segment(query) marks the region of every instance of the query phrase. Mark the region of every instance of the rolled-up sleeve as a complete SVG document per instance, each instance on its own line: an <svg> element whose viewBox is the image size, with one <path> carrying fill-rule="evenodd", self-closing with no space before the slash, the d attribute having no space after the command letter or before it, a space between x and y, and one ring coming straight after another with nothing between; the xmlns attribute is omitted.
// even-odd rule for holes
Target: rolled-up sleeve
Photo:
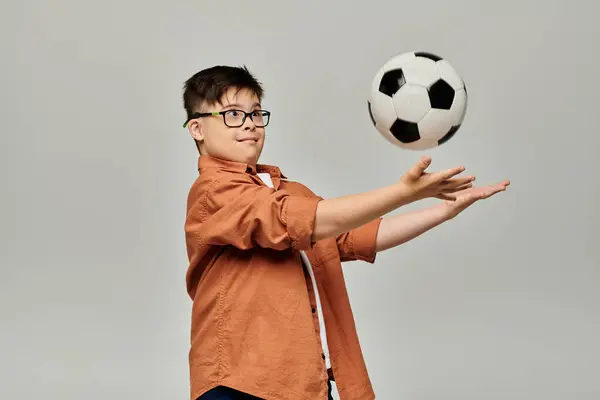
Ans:
<svg viewBox="0 0 600 400"><path fill-rule="evenodd" d="M305 250L311 248L314 244L311 239L314 231L317 205L320 200L319 198L308 198L288 195L284 200L284 204L282 218L286 227L287 233L291 241L291 247L300 250Z"/></svg>
<svg viewBox="0 0 600 400"><path fill-rule="evenodd" d="M377 218L364 225L338 236L336 240L341 261L352 261L359 260L374 263L376 258L376 251L377 235L382 218Z"/></svg>
<svg viewBox="0 0 600 400"><path fill-rule="evenodd" d="M295 196L284 190L277 190L257 184L247 175L239 174L235 175L224 175L214 180L209 186L203 199L205 203L201 209L205 209L205 218L194 224L188 224L188 227L202 244L219 245L232 245L241 249L249 249L255 246L280 250L291 248L299 250L307 250L313 246L311 239L314 229L317 205L320 199Z"/></svg>

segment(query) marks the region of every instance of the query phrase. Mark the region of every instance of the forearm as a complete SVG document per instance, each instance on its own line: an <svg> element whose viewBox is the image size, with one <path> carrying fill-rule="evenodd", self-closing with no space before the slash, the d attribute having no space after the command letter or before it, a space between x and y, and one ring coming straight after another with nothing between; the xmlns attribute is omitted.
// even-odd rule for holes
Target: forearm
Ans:
<svg viewBox="0 0 600 400"><path fill-rule="evenodd" d="M414 195L400 183L392 185L368 192L320 201L317 207L314 231L312 237L313 242L326 238L333 237L356 228L388 213L401 206L414 201Z"/></svg>
<svg viewBox="0 0 600 400"><path fill-rule="evenodd" d="M378 232L376 242L376 251L380 252L397 246L419 236L449 219L447 210L445 205L441 204L427 208L388 217L382 219Z"/></svg>

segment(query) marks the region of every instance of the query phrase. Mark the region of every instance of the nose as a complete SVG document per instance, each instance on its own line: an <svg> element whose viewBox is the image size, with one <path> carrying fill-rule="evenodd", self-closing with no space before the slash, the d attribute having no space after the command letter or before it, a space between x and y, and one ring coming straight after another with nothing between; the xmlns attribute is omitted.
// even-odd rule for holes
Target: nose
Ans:
<svg viewBox="0 0 600 400"><path fill-rule="evenodd" d="M256 128L256 126L250 115L247 115L243 125L244 130L255 130Z"/></svg>

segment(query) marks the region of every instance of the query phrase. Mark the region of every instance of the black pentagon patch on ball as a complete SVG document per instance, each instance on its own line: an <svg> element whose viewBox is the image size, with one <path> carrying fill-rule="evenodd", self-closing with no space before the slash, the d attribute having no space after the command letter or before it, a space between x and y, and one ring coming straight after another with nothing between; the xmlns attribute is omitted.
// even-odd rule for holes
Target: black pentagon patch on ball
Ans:
<svg viewBox="0 0 600 400"><path fill-rule="evenodd" d="M456 125L458 126L453 126L448 132L448 133L438 140L438 145L442 145L453 137L459 129L461 125Z"/></svg>
<svg viewBox="0 0 600 400"><path fill-rule="evenodd" d="M452 106L455 94L454 90L447 82L442 79L439 79L428 89L429 97L432 108L449 110Z"/></svg>
<svg viewBox="0 0 600 400"><path fill-rule="evenodd" d="M371 120L374 126L376 125L376 122L373 115L372 111L372 107L370 101L367 101L368 107L368 112Z"/></svg>
<svg viewBox="0 0 600 400"><path fill-rule="evenodd" d="M415 52L415 56L418 57L422 57L430 59L434 61L435 62L442 60L442 57L436 55L431 53L425 52Z"/></svg>
<svg viewBox="0 0 600 400"><path fill-rule="evenodd" d="M420 136L418 126L416 123L409 122L399 119L397 119L393 124L390 129L390 131L394 137L403 143L411 143L416 141L420 139Z"/></svg>
<svg viewBox="0 0 600 400"><path fill-rule="evenodd" d="M406 83L406 80L403 71L400 69L396 69L385 72L381 79L379 87L379 91L391 97Z"/></svg>

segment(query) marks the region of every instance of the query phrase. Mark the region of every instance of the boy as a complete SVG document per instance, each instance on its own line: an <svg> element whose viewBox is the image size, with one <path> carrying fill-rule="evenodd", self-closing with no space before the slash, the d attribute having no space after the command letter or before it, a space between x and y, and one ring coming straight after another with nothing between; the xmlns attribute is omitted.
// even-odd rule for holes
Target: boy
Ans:
<svg viewBox="0 0 600 400"><path fill-rule="evenodd" d="M216 66L198 72L186 81L184 95L188 129L200 153L198 164L199 175L190 189L185 227L189 266L186 276L187 290L193 301L191 334L190 367L191 399L208 400L300 400L331 399L331 380L335 380L341 400L375 399L374 393L364 362L344 281L341 265L343 261L360 260L373 263L378 252L397 246L452 218L474 202L504 190L509 182L474 189L471 176L460 177L463 167L432 173L425 172L431 161L425 156L394 184L369 192L327 200L317 196L302 184L288 180L277 167L258 164L271 112L262 109L263 88L245 67ZM383 218L385 214L411 202L430 197L442 199L441 204L421 211Z"/></svg>

